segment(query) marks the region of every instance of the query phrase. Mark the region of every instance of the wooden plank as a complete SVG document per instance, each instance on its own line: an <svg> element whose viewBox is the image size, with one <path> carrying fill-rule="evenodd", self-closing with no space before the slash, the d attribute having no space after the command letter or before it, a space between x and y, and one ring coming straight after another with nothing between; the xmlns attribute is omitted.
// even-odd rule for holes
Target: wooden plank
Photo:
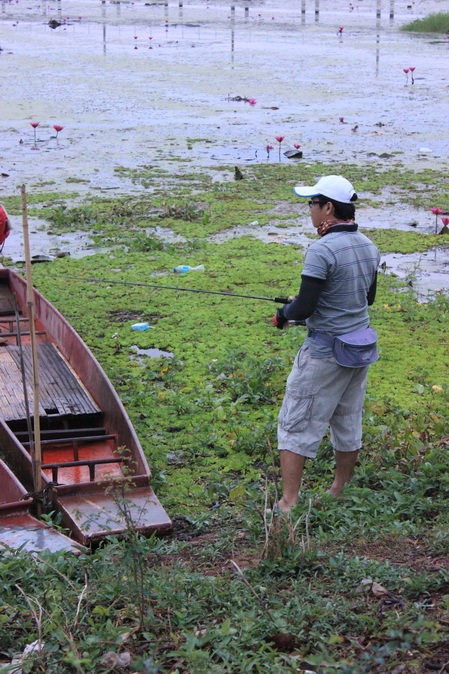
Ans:
<svg viewBox="0 0 449 674"><path fill-rule="evenodd" d="M74 537L83 544L100 540L108 535L119 534L128 528L130 519L137 530L146 536L153 531L161 531L171 528L171 522L151 487L139 487L118 483L115 488L110 489L107 493L101 489L89 491L84 493L80 491L72 494L58 494L56 498L58 507L62 515L63 522L70 522L70 528Z"/></svg>
<svg viewBox="0 0 449 674"><path fill-rule="evenodd" d="M26 512L11 513L13 514L0 513L0 554L4 554L8 549L35 552L49 551L52 552L69 552L78 554L86 550L80 545L70 539L66 536L49 527Z"/></svg>
<svg viewBox="0 0 449 674"><path fill-rule="evenodd" d="M15 308L13 295L9 287L8 283L2 282L0 285L0 315L15 314Z"/></svg>
<svg viewBox="0 0 449 674"><path fill-rule="evenodd" d="M0 415L6 420L27 418L21 370L17 363L13 358L8 347L0 347ZM27 389L30 412L32 414L34 398L30 379L27 382ZM40 408L40 413L45 414L44 408Z"/></svg>
<svg viewBox="0 0 449 674"><path fill-rule="evenodd" d="M79 379L57 349L51 343L43 343L38 346L39 384L39 416L44 417L50 414L69 415L97 414L100 410ZM19 347L12 345L0 347L0 415L7 420L17 420L26 418L21 371L20 352ZM22 348L24 365L30 409L33 407L31 346L26 344Z"/></svg>

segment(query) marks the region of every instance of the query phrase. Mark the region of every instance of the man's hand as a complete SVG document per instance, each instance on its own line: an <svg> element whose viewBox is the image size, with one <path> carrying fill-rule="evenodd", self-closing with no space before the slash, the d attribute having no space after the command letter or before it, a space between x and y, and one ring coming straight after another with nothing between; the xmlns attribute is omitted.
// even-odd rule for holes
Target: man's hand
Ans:
<svg viewBox="0 0 449 674"><path fill-rule="evenodd" d="M288 319L284 316L282 308L279 308L273 318L273 325L279 329L283 329L283 328L288 321Z"/></svg>

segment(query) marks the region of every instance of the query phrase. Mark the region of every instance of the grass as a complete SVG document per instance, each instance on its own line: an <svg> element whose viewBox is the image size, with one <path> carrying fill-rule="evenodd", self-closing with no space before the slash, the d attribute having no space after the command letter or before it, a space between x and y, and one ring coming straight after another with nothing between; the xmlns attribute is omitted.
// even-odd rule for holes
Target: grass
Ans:
<svg viewBox="0 0 449 674"><path fill-rule="evenodd" d="M430 33L449 34L449 12L439 12L430 15L422 19L417 19L401 27L401 30L412 32Z"/></svg>
<svg viewBox="0 0 449 674"><path fill-rule="evenodd" d="M124 541L113 539L82 557L14 553L0 557L0 650L5 663L36 639L43 645L22 666L24 673L119 672L218 674L297 672L305 668L325 674L423 673L443 670L449 660L449 569L447 437L449 410L447 321L449 317L449 298L439 293L428 304L417 303L408 285L387 274L380 274L377 300L370 313L380 337L381 360L371 367L364 425L364 447L354 480L341 499L333 500L325 493L333 472L333 454L327 437L316 461L307 463L302 499L290 517L267 517L264 506L274 503L279 487L279 470L275 451L277 414L293 357L305 336L300 326L279 333L270 324L276 303L145 287L145 283L273 297L297 292L303 260L302 248L238 237L217 245L205 236L243 217L261 221L267 209L290 213L292 175L281 165L267 171L255 166L254 183L221 185L202 192L195 201L170 199L161 192L133 200L87 200L69 208L47 195L33 204L40 213L45 208L53 227L63 229L79 221L111 244L111 253L78 259L65 258L33 267L34 283L69 319L99 359L122 398L150 462L155 490L174 522L173 532L163 538L140 539L131 529ZM367 232L383 250L426 250L442 237L379 230ZM153 219L185 232L186 243L164 245L150 233ZM416 199L423 199L418 187L429 175L387 174L394 186L416 186ZM172 359L149 358L137 363L132 347L157 348L175 354ZM182 263L206 265L204 274L173 275L172 267ZM384 176L365 169L365 186L381 195ZM446 202L447 177L434 175L443 192L436 191L427 207ZM147 320L154 329L139 334L131 330L132 322Z"/></svg>

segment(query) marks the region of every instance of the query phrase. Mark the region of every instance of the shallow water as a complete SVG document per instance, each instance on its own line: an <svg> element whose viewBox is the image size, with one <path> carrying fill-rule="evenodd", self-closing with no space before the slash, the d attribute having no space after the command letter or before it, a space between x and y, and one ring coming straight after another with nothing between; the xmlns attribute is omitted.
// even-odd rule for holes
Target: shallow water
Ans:
<svg viewBox="0 0 449 674"><path fill-rule="evenodd" d="M138 346L134 345L129 348L137 355L131 357L135 360L142 364L145 362L145 358L173 358L174 354L171 352L165 351L155 347L145 349L137 347Z"/></svg>
<svg viewBox="0 0 449 674"><path fill-rule="evenodd" d="M220 1L110 2L99 0L18 1L1 3L0 26L0 75L3 89L0 111L0 196L16 194L23 183L31 193L56 189L94 193L127 193L143 189L116 172L119 167L156 166L177 174L230 163L296 161L300 179L302 163L315 161L369 163L387 167L397 162L413 167L447 166L449 135L447 131L447 105L449 86L449 40L398 32L398 28L409 20L447 9L446 0L355 0L353 12L345 0L244 1L228 4ZM58 251L82 256L98 252L84 233L51 238L39 222L30 221L32 254L53 254ZM361 210L363 227L391 227L432 232L431 215L402 207L398 208ZM253 235L286 242L306 243L307 220L289 229L263 228ZM16 260L23 257L19 231L11 234L4 252ZM304 159L288 161L282 153L300 143ZM414 84L402 68L415 66ZM245 222L229 236L247 233ZM35 143L30 121L39 121ZM63 24L53 30L47 24L52 18ZM235 97L257 99L254 106ZM280 148L275 140L276 135L286 136ZM54 123L64 127L56 138ZM275 146L267 156L266 145Z"/></svg>
<svg viewBox="0 0 449 674"><path fill-rule="evenodd" d="M409 285L414 291L418 301L424 302L436 294L449 291L449 245L445 245L440 248L423 253L408 254L404 255L392 254L382 256L382 263L386 265L386 273L393 273L400 278L407 281Z"/></svg>
<svg viewBox="0 0 449 674"><path fill-rule="evenodd" d="M448 155L447 112L449 41L397 32L400 24L446 6L441 0L408 3L396 0L394 20L389 19L390 0L382 0L381 18L376 18L377 0L356 0L352 12L345 1L321 0L319 16L315 15L315 0L286 2L236 2L233 6L219 2L169 2L154 4L73 0L2 2L0 71L2 86L0 145L3 194L14 192L18 184L25 183L34 189L47 181L86 180L76 188L134 190L139 188L114 173L116 167L148 164L169 165L177 172L201 165L266 161L266 144L274 145L269 161L279 161L275 135L285 135L282 151L301 143L305 161L344 161L389 163L393 152L402 161L416 165L445 164ZM407 82L402 68L415 65L415 83ZM257 99L256 105L230 99L237 96ZM47 25L51 18L65 23L54 30ZM35 143L30 121L39 121ZM57 139L53 124L65 126ZM339 25L345 26L341 39L336 35Z"/></svg>

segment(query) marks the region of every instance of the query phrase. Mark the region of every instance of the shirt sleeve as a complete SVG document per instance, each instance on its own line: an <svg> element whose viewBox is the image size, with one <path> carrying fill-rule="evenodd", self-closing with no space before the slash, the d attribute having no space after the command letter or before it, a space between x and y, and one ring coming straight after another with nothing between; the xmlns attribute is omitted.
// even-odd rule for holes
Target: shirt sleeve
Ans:
<svg viewBox="0 0 449 674"><path fill-rule="evenodd" d="M302 277L309 277L309 278L326 280L331 275L335 268L335 259L332 253L327 248L325 244L321 240L311 244L305 255L304 266L302 272Z"/></svg>
<svg viewBox="0 0 449 674"><path fill-rule="evenodd" d="M373 303L374 303L376 295L377 287L377 271L376 273L373 282L370 287L367 294L367 302L370 307Z"/></svg>
<svg viewBox="0 0 449 674"><path fill-rule="evenodd" d="M320 279L302 275L301 286L298 294L294 301L283 306L281 310L287 320L298 321L304 320L313 314L317 307L321 291L325 283L325 279Z"/></svg>

